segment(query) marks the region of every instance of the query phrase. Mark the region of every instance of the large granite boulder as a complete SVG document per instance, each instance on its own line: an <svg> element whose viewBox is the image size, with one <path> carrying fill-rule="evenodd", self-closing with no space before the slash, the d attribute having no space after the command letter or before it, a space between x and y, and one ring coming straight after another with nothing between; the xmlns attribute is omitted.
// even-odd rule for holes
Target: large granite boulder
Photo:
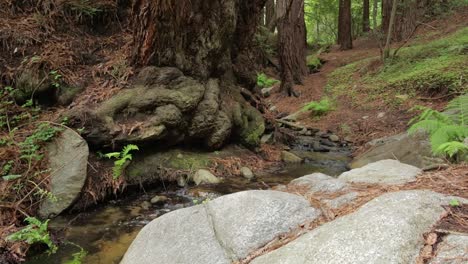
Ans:
<svg viewBox="0 0 468 264"><path fill-rule="evenodd" d="M84 185L87 175L87 165L89 153L88 145L81 136L71 129L65 129L62 133L55 138L47 147L47 151L49 159L49 165L51 173L51 186L50 191L55 199L45 199L40 206L39 215L42 218L48 218L56 216L69 207L78 197Z"/></svg>
<svg viewBox="0 0 468 264"><path fill-rule="evenodd" d="M409 182L414 181L419 174L422 173L422 170L416 167L410 165L404 164L396 160L387 159L389 160L383 160L369 164L363 167L351 170L352 171L345 172L339 176L339 179L344 181L356 183L383 184L391 185L396 184L403 184Z"/></svg>
<svg viewBox="0 0 468 264"><path fill-rule="evenodd" d="M451 234L443 238L442 242L438 245L436 255L429 263L432 264L453 264L468 263L468 234Z"/></svg>
<svg viewBox="0 0 468 264"><path fill-rule="evenodd" d="M287 264L336 264L401 263L415 263L425 242L422 234L430 231L433 225L437 223L444 213L443 205L447 205L450 199L441 194L430 191L418 191L404 191L385 194L371 201L352 214L344 216L319 227L278 249L253 260L252 264L272 264L276 263Z"/></svg>
<svg viewBox="0 0 468 264"><path fill-rule="evenodd" d="M377 161L387 159L397 159L402 162L411 165L424 169L444 164L444 160L434 156L431 150L431 146L427 134L423 132L418 132L411 135L404 133L389 137L374 140L368 143L371 147L368 151L358 156L351 162L350 167L353 168L358 168Z"/></svg>
<svg viewBox="0 0 468 264"><path fill-rule="evenodd" d="M171 263L184 264L214 264L229 263L245 258L251 252L263 246L281 234L286 233L303 223L314 220L320 215L320 211L311 207L304 198L291 194L274 191L245 191L218 198L205 204L175 211L159 218L144 227L130 247L122 260L121 264Z"/></svg>
<svg viewBox="0 0 468 264"><path fill-rule="evenodd" d="M312 194L315 193L332 193L341 191L345 191L348 187L348 184L344 181L327 175L322 173L312 173L314 174L307 175L296 179L290 182L291 183L287 186L294 187L292 186L305 187L308 189L308 193Z"/></svg>

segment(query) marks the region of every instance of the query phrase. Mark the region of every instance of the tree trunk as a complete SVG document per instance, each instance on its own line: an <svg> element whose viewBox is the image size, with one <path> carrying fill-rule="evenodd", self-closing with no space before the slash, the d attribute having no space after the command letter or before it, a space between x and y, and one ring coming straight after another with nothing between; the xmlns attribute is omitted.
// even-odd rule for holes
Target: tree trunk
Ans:
<svg viewBox="0 0 468 264"><path fill-rule="evenodd" d="M338 33L338 45L339 43L341 49L343 50L347 50L352 48L352 39L351 4L351 0L340 0L339 3L339 10Z"/></svg>
<svg viewBox="0 0 468 264"><path fill-rule="evenodd" d="M276 27L276 15L275 4L275 0L267 0L265 7L266 13L266 26L270 32L274 32Z"/></svg>
<svg viewBox="0 0 468 264"><path fill-rule="evenodd" d="M382 21L381 25L382 31L385 35L387 34L390 23L390 19L392 8L393 1L391 0L382 0L381 12L382 16Z"/></svg>
<svg viewBox="0 0 468 264"><path fill-rule="evenodd" d="M398 0L393 0L393 3L390 18L389 23L389 27L387 33L386 45L385 45L383 58L384 62L390 55L390 47L393 30L395 22L396 12L397 12Z"/></svg>
<svg viewBox="0 0 468 264"><path fill-rule="evenodd" d="M220 76L232 70L232 62L240 52L248 48L255 33L258 20L266 0L249 1L245 0L223 0L219 1L211 0L135 0L132 8L133 12L134 40L133 62L139 66L153 65L164 66L173 66L179 68L186 74L204 79L215 76Z"/></svg>
<svg viewBox="0 0 468 264"><path fill-rule="evenodd" d="M266 0L135 0L132 7L134 33L133 62L139 72L132 89L124 89L95 109L86 109L75 117L86 127L85 137L93 144L101 146L119 146L130 144L165 146L179 144L201 143L210 148L221 148L231 137L250 147L258 146L265 127L263 118L259 111L244 99L245 90L237 85L245 79L246 71L255 76L255 70L250 69L255 62L250 61L250 50L259 19ZM86 120L80 119L86 115Z"/></svg>
<svg viewBox="0 0 468 264"><path fill-rule="evenodd" d="M403 0L399 2L397 8L392 36L391 35L393 41L400 41L404 40L408 38L412 35L418 24L418 20L422 18L431 2L427 0ZM383 0L382 13L382 26L385 34L389 33L388 32L389 26L389 21L391 16L392 6L392 0Z"/></svg>
<svg viewBox="0 0 468 264"><path fill-rule="evenodd" d="M377 18L378 8L378 4L379 0L374 0L373 5L373 15L372 13L373 19L373 31L376 32L377 28Z"/></svg>
<svg viewBox="0 0 468 264"><path fill-rule="evenodd" d="M307 50L305 22L304 17L304 0L277 0L278 35L279 58L281 70L281 91L290 95L299 96L293 89L294 83L301 83L304 76L308 74L308 71L306 63L306 54Z"/></svg>
<svg viewBox="0 0 468 264"><path fill-rule="evenodd" d="M362 23L363 21L362 28L363 32L368 32L370 29L370 23L369 19L370 13L370 9L369 0L363 0L363 16Z"/></svg>

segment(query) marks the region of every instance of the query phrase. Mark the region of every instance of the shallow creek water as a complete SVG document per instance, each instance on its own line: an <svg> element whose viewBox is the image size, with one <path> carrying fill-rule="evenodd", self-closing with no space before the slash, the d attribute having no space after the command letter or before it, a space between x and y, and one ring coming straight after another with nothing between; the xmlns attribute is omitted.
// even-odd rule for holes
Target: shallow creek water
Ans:
<svg viewBox="0 0 468 264"><path fill-rule="evenodd" d="M50 226L53 230L61 231L64 235L64 241L68 241L78 245L88 252L83 263L98 264L110 264L119 263L131 243L143 226L160 216L171 211L201 203L207 199L213 199L219 196L244 190L267 189L280 184L286 184L296 178L315 172L321 172L331 175L337 175L346 170L346 165L348 161L347 155L343 153L328 153L318 157L312 157L303 164L289 165L280 169L273 169L269 172L264 172L258 175L256 180L251 182L240 177L226 178L221 184L193 187L189 187L182 189L173 186L156 190L133 194L121 199L113 201L89 211L73 215L67 215L61 216L51 221ZM26 263L31 264L62 264L72 259L72 254L79 252L79 248L70 243L61 246L56 254L52 255L43 254L32 258ZM165 205L152 205L147 202L157 195L164 195L170 199Z"/></svg>

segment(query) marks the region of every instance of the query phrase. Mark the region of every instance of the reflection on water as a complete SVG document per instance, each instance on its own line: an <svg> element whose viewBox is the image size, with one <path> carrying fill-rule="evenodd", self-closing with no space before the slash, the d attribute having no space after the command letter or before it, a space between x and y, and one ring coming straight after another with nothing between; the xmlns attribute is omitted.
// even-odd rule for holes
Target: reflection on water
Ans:
<svg viewBox="0 0 468 264"><path fill-rule="evenodd" d="M239 177L227 178L221 184L168 191L154 191L142 194L136 194L123 200L113 201L106 205L89 212L81 213L77 215L68 215L59 217L50 223L50 227L56 230L65 230L65 241L70 241L84 248L88 253L83 263L98 264L118 264L125 252L142 227L154 219L168 212L200 203L205 199L211 199L217 196L246 190L259 189L267 189L280 184L286 184L295 178L315 172L322 172L331 175L337 175L346 170L345 164L349 161L341 155L328 161L291 165L279 171L269 172L258 175L257 180L251 182ZM62 264L71 259L72 254L80 250L74 245L62 245L56 254L50 256L45 254L31 258L26 264ZM151 205L147 202L156 195L166 195L170 201L164 205Z"/></svg>

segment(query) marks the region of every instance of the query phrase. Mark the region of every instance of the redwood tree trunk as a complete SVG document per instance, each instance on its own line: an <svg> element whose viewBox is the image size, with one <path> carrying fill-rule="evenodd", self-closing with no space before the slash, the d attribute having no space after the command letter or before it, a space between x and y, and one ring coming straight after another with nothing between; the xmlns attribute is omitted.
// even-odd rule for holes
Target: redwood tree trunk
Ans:
<svg viewBox="0 0 468 264"><path fill-rule="evenodd" d="M203 79L210 77L218 77L232 73L232 65L238 55L249 47L255 33L259 17L266 0L134 0L132 9L133 13L134 39L133 61L135 65L143 66L150 65L176 67L182 70L185 74Z"/></svg>
<svg viewBox="0 0 468 264"><path fill-rule="evenodd" d="M351 0L340 0L339 5L339 10L338 33L338 45L339 43L341 49L343 50L347 50L352 48L352 39L351 4Z"/></svg>
<svg viewBox="0 0 468 264"><path fill-rule="evenodd" d="M281 69L281 91L290 95L299 96L293 89L294 83L301 83L304 76L308 74L308 70L306 64L306 54L307 50L305 22L304 17L304 0L277 0L277 7L278 31L278 37L279 57Z"/></svg>
<svg viewBox="0 0 468 264"><path fill-rule="evenodd" d="M265 7L266 13L266 27L272 32L274 32L276 27L276 15L275 4L275 0L267 0Z"/></svg>
<svg viewBox="0 0 468 264"><path fill-rule="evenodd" d="M394 41L400 41L404 40L408 38L412 35L418 24L418 20L422 19L427 9L431 2L427 0L401 0L398 5L393 28L392 39ZM391 16L392 0L383 0L382 13L382 25L384 33L387 34L390 25L389 21Z"/></svg>
<svg viewBox="0 0 468 264"><path fill-rule="evenodd" d="M363 18L362 20L363 24L362 26L363 32L367 32L370 31L370 23L369 19L370 13L370 7L369 0L363 0Z"/></svg>

